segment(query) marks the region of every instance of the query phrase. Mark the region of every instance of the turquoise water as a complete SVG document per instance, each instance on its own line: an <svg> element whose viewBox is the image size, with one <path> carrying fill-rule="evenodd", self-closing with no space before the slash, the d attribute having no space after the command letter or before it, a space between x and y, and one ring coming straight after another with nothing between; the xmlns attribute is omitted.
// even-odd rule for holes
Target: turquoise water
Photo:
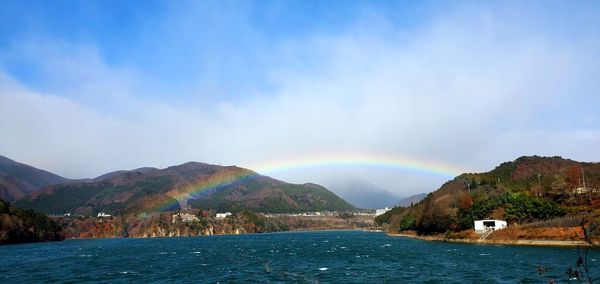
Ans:
<svg viewBox="0 0 600 284"><path fill-rule="evenodd" d="M404 283L411 282L446 283L545 283L549 278L562 281L567 279L565 270L578 259L577 249L457 244L430 242L398 237L389 237L384 234L353 231L329 231L325 232L300 232L180 238L70 240L61 242L0 246L0 283L45 282L85 282L202 283L278 282L339 283ZM536 265L541 265L549 269L545 276L538 276ZM592 264L596 264L594 257L600 258L599 254L590 255ZM600 267L592 268L593 273L600 272Z"/></svg>

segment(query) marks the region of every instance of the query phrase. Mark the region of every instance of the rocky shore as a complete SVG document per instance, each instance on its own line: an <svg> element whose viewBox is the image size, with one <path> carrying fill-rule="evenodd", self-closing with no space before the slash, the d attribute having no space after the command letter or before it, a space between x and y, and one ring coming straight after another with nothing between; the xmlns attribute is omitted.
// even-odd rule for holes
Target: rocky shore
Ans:
<svg viewBox="0 0 600 284"><path fill-rule="evenodd" d="M244 212L232 215L225 218L206 217L198 216L192 221L186 221L172 218L175 212L154 213L146 216L112 216L108 218L82 217L59 217L55 219L64 229L66 239L81 238L104 238L127 237L139 238L156 237L180 237L222 235L233 235L251 233L259 233L283 231L301 231L353 229L364 230L373 228L373 218L369 216L281 216L269 217L263 214L258 214L250 212Z"/></svg>

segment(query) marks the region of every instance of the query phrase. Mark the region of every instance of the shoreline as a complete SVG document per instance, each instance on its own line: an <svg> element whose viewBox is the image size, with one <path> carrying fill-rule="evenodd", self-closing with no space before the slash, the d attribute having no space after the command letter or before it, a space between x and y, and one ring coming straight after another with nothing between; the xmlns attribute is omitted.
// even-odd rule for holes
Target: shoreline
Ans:
<svg viewBox="0 0 600 284"><path fill-rule="evenodd" d="M506 245L529 246L537 246L560 247L570 247L589 246L589 244L583 241L573 241L551 240L526 240L522 239L518 240L485 240L481 241L473 239L447 239L442 236L422 236L409 234L395 233L387 233L385 234L391 237L404 237L422 240L427 241L432 241L454 243L476 244L491 245Z"/></svg>
<svg viewBox="0 0 600 284"><path fill-rule="evenodd" d="M261 232L249 232L237 234L230 233L226 234L197 235L190 235L168 236L129 236L125 237L121 236L95 237L72 237L57 241L56 242L72 240L83 240L106 239L138 239L161 238L182 238L201 237L224 236L230 236L253 235L269 234L280 233L300 233L323 232L348 231L373 232L371 231L357 228L337 229L316 229L312 230L308 229L294 230L281 231ZM379 230L374 232L380 232Z"/></svg>

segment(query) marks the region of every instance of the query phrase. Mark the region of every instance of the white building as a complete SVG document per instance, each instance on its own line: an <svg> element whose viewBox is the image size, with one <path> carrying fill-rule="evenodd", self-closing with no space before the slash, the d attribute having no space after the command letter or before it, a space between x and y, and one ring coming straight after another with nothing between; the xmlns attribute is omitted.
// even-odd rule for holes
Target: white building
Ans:
<svg viewBox="0 0 600 284"><path fill-rule="evenodd" d="M586 187L588 188L583 187L579 187L575 189L573 189L571 190L573 194L579 194L594 193L598 193L598 191L597 189Z"/></svg>
<svg viewBox="0 0 600 284"><path fill-rule="evenodd" d="M102 212L98 213L97 217L100 218L104 218L111 217L111 215L109 214L104 213L106 212Z"/></svg>
<svg viewBox="0 0 600 284"><path fill-rule="evenodd" d="M391 210L390 208L386 207L383 209L376 209L375 216L378 216L383 214L386 213L386 212Z"/></svg>
<svg viewBox="0 0 600 284"><path fill-rule="evenodd" d="M227 212L223 213L216 213L216 218L218 219L222 219L228 217L226 216L230 216L233 214L230 212Z"/></svg>
<svg viewBox="0 0 600 284"><path fill-rule="evenodd" d="M477 220L475 221L474 222L474 228L476 233L481 234L482 234L487 231L492 230L494 231L503 229L507 228L507 222L502 220Z"/></svg>
<svg viewBox="0 0 600 284"><path fill-rule="evenodd" d="M188 222L199 221L198 217L193 214L187 213L177 213L172 216L172 223L175 223L180 217L182 222Z"/></svg>

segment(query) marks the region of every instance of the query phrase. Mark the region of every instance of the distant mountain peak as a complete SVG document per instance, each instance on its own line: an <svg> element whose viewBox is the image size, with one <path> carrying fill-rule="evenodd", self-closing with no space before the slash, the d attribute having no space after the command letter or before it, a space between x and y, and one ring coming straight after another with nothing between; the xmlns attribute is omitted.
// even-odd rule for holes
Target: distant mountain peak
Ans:
<svg viewBox="0 0 600 284"><path fill-rule="evenodd" d="M387 207L393 207L402 197L396 194L376 186L363 178L352 176L344 176L330 181L326 186L331 189L343 198L352 204L358 207L368 209L375 209Z"/></svg>
<svg viewBox="0 0 600 284"><path fill-rule="evenodd" d="M26 195L39 190L44 187L51 185L72 182L68 179L57 175L28 165L17 162L4 156L0 156L0 197L11 202L21 198Z"/></svg>
<svg viewBox="0 0 600 284"><path fill-rule="evenodd" d="M427 195L427 193L420 193L418 194L412 195L408 197L402 198L397 204L397 206L407 207L417 203L424 199Z"/></svg>

